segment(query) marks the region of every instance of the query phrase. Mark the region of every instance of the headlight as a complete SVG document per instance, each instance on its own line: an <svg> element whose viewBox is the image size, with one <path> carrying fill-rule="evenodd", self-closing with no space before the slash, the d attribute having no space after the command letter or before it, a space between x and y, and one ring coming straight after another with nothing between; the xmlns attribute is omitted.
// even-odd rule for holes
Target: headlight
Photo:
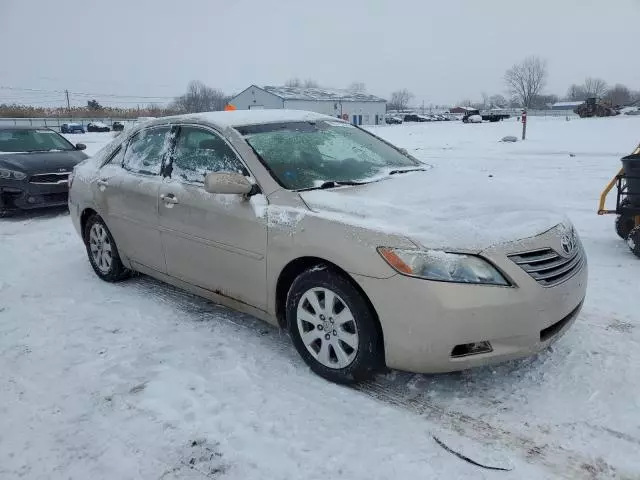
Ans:
<svg viewBox="0 0 640 480"><path fill-rule="evenodd" d="M431 280L461 283L484 284L506 286L511 285L498 270L485 260L477 256L451 253L435 250L412 250L381 247L377 250L388 264L397 271L402 274Z"/></svg>
<svg viewBox="0 0 640 480"><path fill-rule="evenodd" d="M22 180L26 178L26 174L22 172L5 169L0 168L0 178L5 179L9 179Z"/></svg>

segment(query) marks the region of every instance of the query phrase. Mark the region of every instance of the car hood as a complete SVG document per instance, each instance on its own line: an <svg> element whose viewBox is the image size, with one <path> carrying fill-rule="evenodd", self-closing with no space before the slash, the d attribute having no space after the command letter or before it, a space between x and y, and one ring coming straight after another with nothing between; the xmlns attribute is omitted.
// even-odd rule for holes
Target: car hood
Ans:
<svg viewBox="0 0 640 480"><path fill-rule="evenodd" d="M35 152L29 153L0 153L0 168L5 168L20 171L28 174L72 171L74 166L88 157L84 152L76 150L68 151Z"/></svg>
<svg viewBox="0 0 640 480"><path fill-rule="evenodd" d="M358 226L407 237L422 247L440 249L473 252L479 252L491 246L539 235L562 223L571 225L565 216L537 206L531 201L517 198L517 186L477 173L455 176L434 169L426 172L405 173L376 182L358 186L300 192L302 199L315 214Z"/></svg>

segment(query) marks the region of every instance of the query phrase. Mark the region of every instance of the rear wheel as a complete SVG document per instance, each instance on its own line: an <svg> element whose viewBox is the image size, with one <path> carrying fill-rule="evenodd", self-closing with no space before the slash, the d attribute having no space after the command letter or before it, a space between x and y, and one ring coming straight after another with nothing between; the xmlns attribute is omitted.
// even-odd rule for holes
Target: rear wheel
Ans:
<svg viewBox="0 0 640 480"><path fill-rule="evenodd" d="M97 214L91 216L87 221L84 231L84 238L88 256L95 273L102 279L109 282L115 282L124 279L129 275L129 271L124 267L119 256L118 250L114 240L109 230L101 217Z"/></svg>
<svg viewBox="0 0 640 480"><path fill-rule="evenodd" d="M306 270L294 280L287 297L287 319L291 338L298 352L314 372L328 380L339 383L353 383L370 378L383 367L382 341L378 332L375 316L362 294L340 273L327 269L315 269Z"/></svg>
<svg viewBox="0 0 640 480"><path fill-rule="evenodd" d="M627 244L632 252L638 257L640 258L640 224L632 229L628 236L626 240Z"/></svg>

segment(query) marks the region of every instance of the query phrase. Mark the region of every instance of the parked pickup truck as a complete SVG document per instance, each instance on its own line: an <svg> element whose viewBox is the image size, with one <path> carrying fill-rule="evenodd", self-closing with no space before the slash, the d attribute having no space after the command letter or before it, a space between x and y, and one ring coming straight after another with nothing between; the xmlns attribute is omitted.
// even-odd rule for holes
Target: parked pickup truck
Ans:
<svg viewBox="0 0 640 480"><path fill-rule="evenodd" d="M462 120L464 123L468 123L470 117L474 115L480 115L483 121L497 122L506 119L510 118L509 114L493 111L484 112L482 113L478 110L468 110L466 114L463 116Z"/></svg>

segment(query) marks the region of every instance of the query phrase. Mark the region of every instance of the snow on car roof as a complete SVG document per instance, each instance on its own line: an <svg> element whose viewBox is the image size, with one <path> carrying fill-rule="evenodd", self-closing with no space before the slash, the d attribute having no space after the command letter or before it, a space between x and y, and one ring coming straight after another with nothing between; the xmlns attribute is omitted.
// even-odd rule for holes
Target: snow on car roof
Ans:
<svg viewBox="0 0 640 480"><path fill-rule="evenodd" d="M334 117L307 111L295 110L273 109L266 109L264 110L245 110L225 111L207 112L175 116L160 118L149 123L153 124L160 123L169 123L177 121L193 121L209 123L217 126L221 128L270 123L304 121L324 120L341 121Z"/></svg>

